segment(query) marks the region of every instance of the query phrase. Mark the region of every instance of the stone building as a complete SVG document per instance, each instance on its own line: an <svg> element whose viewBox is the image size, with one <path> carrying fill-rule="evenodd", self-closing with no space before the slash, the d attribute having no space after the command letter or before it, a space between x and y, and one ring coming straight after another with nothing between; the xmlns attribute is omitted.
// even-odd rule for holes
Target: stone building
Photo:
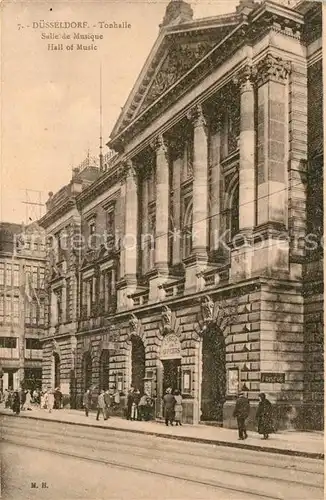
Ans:
<svg viewBox="0 0 326 500"><path fill-rule="evenodd" d="M152 394L157 418L162 415L162 396L168 386L182 390L185 422L214 422L229 426L238 390L247 392L254 416L259 392L264 391L275 404L278 425L319 428L323 425L323 277L322 243L323 225L322 12L320 2L295 2L291 8L279 2L240 1L235 13L195 20L190 5L180 0L169 3L156 41L112 131L108 146L116 152L105 169L99 169L90 185L83 185L79 174L48 202L48 211L40 223L50 233L69 227L69 235L80 233L80 245L60 254L50 276L51 324L44 342L44 382L55 379L78 406L84 388L117 388L124 396L131 384Z"/></svg>
<svg viewBox="0 0 326 500"><path fill-rule="evenodd" d="M25 227L19 224L5 223L0 223L0 365L2 369L2 389L19 389L22 384L28 388L41 387L42 379L42 345L39 339L43 336L46 320L45 265L44 231L35 223Z"/></svg>

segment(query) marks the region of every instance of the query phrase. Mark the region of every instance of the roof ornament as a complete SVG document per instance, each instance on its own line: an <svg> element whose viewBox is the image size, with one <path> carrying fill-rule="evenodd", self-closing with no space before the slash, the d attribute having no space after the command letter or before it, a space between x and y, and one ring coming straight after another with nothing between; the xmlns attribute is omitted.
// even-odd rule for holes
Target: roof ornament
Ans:
<svg viewBox="0 0 326 500"><path fill-rule="evenodd" d="M164 21L160 24L160 28L169 25L175 25L185 23L192 21L193 17L193 11L190 5L186 2L182 0L171 0L167 6L163 20Z"/></svg>

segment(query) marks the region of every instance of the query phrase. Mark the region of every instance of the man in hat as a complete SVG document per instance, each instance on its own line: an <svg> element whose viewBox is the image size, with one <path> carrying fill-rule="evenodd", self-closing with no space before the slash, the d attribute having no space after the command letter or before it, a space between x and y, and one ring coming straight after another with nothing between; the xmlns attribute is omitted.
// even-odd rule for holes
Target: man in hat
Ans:
<svg viewBox="0 0 326 500"><path fill-rule="evenodd" d="M174 409L176 402L176 401L172 393L172 388L168 387L170 388L167 388L166 393L163 398L164 409L165 417L165 423L167 427L169 424L173 425L174 417Z"/></svg>
<svg viewBox="0 0 326 500"><path fill-rule="evenodd" d="M250 405L249 401L245 395L244 392L240 392L237 399L233 415L237 419L239 438L239 440L243 440L248 437L246 429L246 419L248 418L250 410Z"/></svg>

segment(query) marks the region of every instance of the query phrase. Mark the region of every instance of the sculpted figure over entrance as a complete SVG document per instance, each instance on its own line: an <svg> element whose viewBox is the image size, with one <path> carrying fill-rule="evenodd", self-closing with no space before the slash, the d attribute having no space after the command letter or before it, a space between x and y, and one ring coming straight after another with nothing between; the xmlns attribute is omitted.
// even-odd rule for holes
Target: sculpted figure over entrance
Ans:
<svg viewBox="0 0 326 500"><path fill-rule="evenodd" d="M136 332L139 324L139 321L137 317L132 313L130 318L129 321L129 325L132 332Z"/></svg>
<svg viewBox="0 0 326 500"><path fill-rule="evenodd" d="M167 306L163 306L162 313L162 322L164 330L170 330L171 328L172 317L172 313L169 307Z"/></svg>
<svg viewBox="0 0 326 500"><path fill-rule="evenodd" d="M213 321L214 303L210 297L211 296L205 295L203 298L201 305L203 319L205 323L209 323L209 322Z"/></svg>

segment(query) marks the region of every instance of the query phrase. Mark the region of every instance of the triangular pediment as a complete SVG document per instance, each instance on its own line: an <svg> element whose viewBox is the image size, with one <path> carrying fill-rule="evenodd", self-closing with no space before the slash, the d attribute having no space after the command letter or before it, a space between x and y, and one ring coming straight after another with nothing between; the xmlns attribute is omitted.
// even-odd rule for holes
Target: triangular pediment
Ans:
<svg viewBox="0 0 326 500"><path fill-rule="evenodd" d="M138 119L142 113L163 96L167 94L208 54L230 33L240 21L239 15L234 14L193 21L182 25L169 27L162 29L128 98L125 105L111 134L111 140L118 136L130 123Z"/></svg>

